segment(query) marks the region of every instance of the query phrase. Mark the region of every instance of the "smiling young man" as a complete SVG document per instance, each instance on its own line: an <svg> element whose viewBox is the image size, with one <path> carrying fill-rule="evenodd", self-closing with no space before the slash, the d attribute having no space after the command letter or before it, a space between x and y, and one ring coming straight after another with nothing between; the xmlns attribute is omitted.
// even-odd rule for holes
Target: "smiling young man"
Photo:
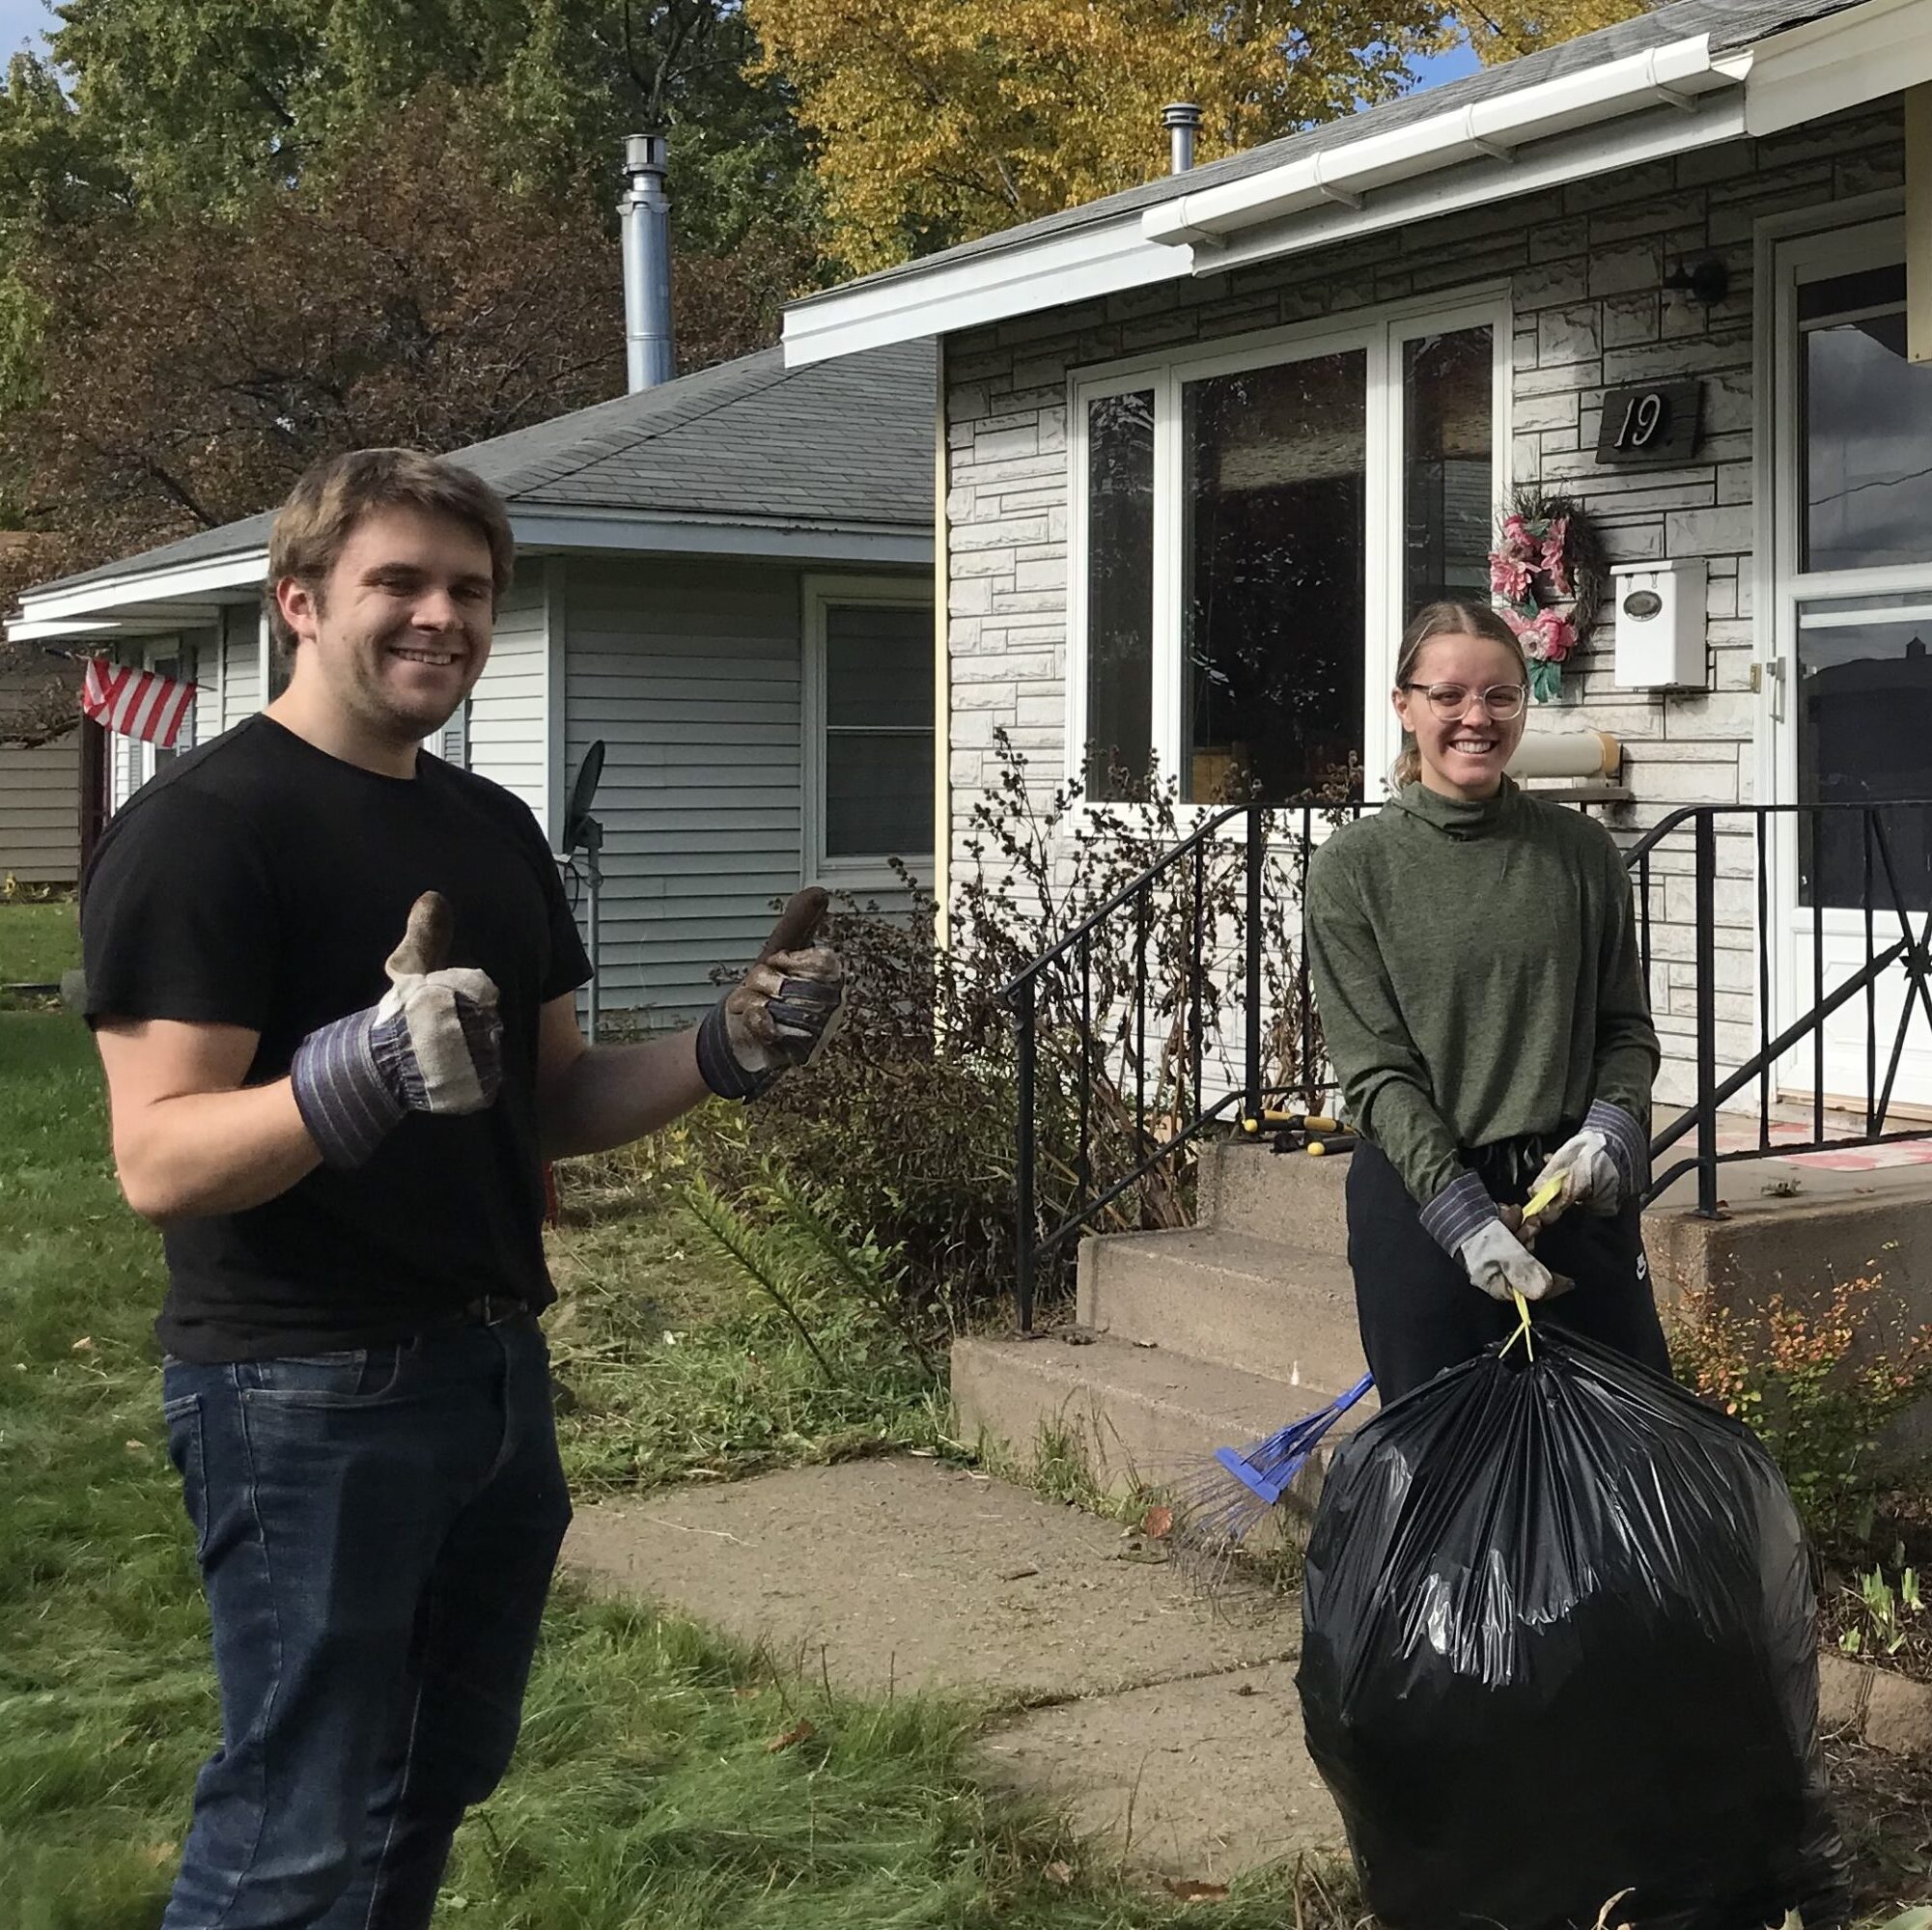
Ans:
<svg viewBox="0 0 1932 1930"><path fill-rule="evenodd" d="M483 675L514 546L501 502L467 471L406 450L370 450L317 465L280 511L270 542L271 622L293 675L269 709L169 766L109 825L82 894L87 1000L108 1083L116 1164L126 1199L163 1229L170 1282L160 1320L166 1417L209 1600L222 1707L222 1745L204 1768L165 1930L422 1930L462 1812L492 1789L513 1748L538 1622L571 1508L552 1433L546 1351L535 1317L553 1299L541 1240L543 1158L620 1145L711 1096L751 1098L828 1037L843 993L837 959L808 941L824 898L789 907L763 957L693 1032L631 1047L587 1049L574 1011L589 966L543 835L525 806L495 785L421 753Z"/></svg>

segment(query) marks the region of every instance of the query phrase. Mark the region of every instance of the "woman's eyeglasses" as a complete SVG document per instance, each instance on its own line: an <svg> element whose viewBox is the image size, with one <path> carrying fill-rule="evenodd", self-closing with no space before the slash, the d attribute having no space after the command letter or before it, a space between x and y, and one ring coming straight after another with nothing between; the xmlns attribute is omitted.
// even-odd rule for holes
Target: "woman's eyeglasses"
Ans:
<svg viewBox="0 0 1932 1930"><path fill-rule="evenodd" d="M1523 713L1526 700L1526 687L1521 685L1500 685L1478 690L1455 684L1421 685L1410 682L1401 686L1406 690L1422 690L1435 715L1442 721L1456 721L1466 713L1472 696L1480 699L1487 714L1498 721L1511 721Z"/></svg>

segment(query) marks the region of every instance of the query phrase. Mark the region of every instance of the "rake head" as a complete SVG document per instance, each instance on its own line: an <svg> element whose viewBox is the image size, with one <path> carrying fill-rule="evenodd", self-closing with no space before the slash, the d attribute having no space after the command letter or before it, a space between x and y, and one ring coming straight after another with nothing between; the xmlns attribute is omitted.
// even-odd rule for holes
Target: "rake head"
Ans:
<svg viewBox="0 0 1932 1930"><path fill-rule="evenodd" d="M1367 1376L1327 1407L1294 1422L1246 1449L1220 1448L1198 1473L1181 1485L1174 1506L1173 1545L1181 1561L1209 1573L1221 1572L1251 1532L1271 1515L1337 1421L1373 1387L1373 1377Z"/></svg>

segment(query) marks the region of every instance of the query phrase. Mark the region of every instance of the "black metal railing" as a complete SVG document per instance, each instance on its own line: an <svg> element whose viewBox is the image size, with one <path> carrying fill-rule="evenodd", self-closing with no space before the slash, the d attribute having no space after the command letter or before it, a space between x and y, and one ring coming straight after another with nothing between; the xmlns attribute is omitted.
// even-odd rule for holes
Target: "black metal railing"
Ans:
<svg viewBox="0 0 1932 1930"><path fill-rule="evenodd" d="M1917 1012L1932 1032L1932 800L1786 805L1690 805L1671 812L1628 850L1643 970L1667 1051L1693 1059L1694 1101L1653 1137L1651 1199L1694 1173L1698 1214L1719 1212L1718 1169L1734 1161L1927 1136L1932 1119L1893 1124L1896 1086ZM1284 911L1299 908L1318 825L1358 814L1362 805L1309 802L1286 806L1238 805L1218 811L1007 984L1017 1044L1016 1301L1021 1330L1031 1329L1041 1265L1111 1214L1116 1224L1150 1224L1145 1193L1152 1175L1176 1173L1203 1136L1220 1120L1262 1121L1271 1100L1295 1100L1312 1111L1332 1088L1299 932L1291 942ZM1795 1009L1789 990L1776 997L1772 864L1792 868L1810 903L1811 1000L1774 1035L1774 1011ZM1862 999L1862 1093L1830 1090L1826 1034L1832 1021ZM1071 1106L1053 1159L1059 1196L1042 1213L1042 1054L1055 1056L1055 1090ZM1778 1120L1779 1062L1810 1043L1809 1123ZM1896 970L1906 993L1881 1062L1880 987ZM1850 915L1856 946L1837 940L1838 981L1827 992L1828 914ZM1719 920L1720 881L1748 881L1746 915ZM1097 965L1108 930L1131 920L1127 964ZM1720 1018L1720 998L1750 1000L1750 1019ZM1165 937L1162 959L1149 965L1150 935ZM1671 880L1688 880L1689 907L1681 905ZM1755 1119L1737 1104L1754 1086ZM1150 1052L1150 1008L1162 1038ZM1688 986L1672 978L1672 965L1689 967Z"/></svg>
<svg viewBox="0 0 1932 1930"><path fill-rule="evenodd" d="M1259 1119L1270 1097L1293 1095L1311 1105L1328 1087L1304 956L1272 926L1300 901L1318 828L1358 814L1360 803L1309 800L1287 805L1237 804L1209 817L1012 979L1003 990L1016 1032L1018 1095L1016 1232L1017 1305L1022 1330L1031 1327L1039 1266L1146 1187L1152 1176L1173 1169L1213 1125L1233 1116ZM1071 1105L1065 1157L1050 1162L1064 1184L1043 1216L1040 1192L1043 1053L1055 1057L1054 1091ZM1131 943L1108 950L1109 936L1131 927Z"/></svg>
<svg viewBox="0 0 1932 1930"><path fill-rule="evenodd" d="M1696 1213L1709 1218L1719 1212L1718 1169L1725 1163L1774 1155L1834 1150L1928 1135L1932 1119L1893 1121L1895 1095L1916 1015L1932 1030L1932 799L1774 805L1691 805L1669 813L1626 853L1637 902L1639 945L1654 1014L1667 1029L1689 1016L1694 1084L1693 1103L1653 1135L1651 1200L1690 1173L1696 1176ZM1661 928L1685 922L1656 917L1657 892L1687 874L1692 891L1688 960L1666 960L1657 945ZM1854 1077L1848 1082L1827 1070L1830 1021L1847 1013L1862 1028ZM1808 911L1808 937L1775 931L1773 865L1797 878L1799 909ZM1779 1120L1779 1066L1809 1045L1808 1066L1792 1066L1785 1084L1806 1088L1809 1120ZM1720 920L1717 891L1722 878L1749 881L1748 917ZM1781 969L1795 970L1806 948L1809 954L1808 1001L1773 982L1784 937L1790 937ZM1881 1061L1880 990L1894 971L1903 993ZM1679 1014L1667 967L1689 964L1691 1012ZM1748 998L1750 1019L1720 1021L1720 996ZM1741 1031L1752 1042L1749 1051L1723 1049ZM1851 928L1827 937L1834 912ZM1722 957L1738 984L1720 985ZM1778 1008L1796 1015L1773 1034ZM1689 1140L1690 1151L1666 1165L1666 1157Z"/></svg>

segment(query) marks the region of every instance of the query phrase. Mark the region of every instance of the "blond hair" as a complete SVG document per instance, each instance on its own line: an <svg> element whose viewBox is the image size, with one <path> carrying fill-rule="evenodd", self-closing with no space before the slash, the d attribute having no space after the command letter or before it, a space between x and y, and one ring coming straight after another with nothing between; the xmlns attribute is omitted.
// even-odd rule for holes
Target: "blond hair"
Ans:
<svg viewBox="0 0 1932 1930"><path fill-rule="evenodd" d="M1403 633L1398 652L1395 685L1398 690L1412 681L1423 648L1431 641L1444 635L1473 635L1499 643L1527 670L1521 641L1500 614L1484 602L1452 600L1430 602L1417 611ZM1390 783L1398 790L1420 779L1421 769L1419 752L1413 733L1404 730L1401 748L1390 772Z"/></svg>
<svg viewBox="0 0 1932 1930"><path fill-rule="evenodd" d="M515 560L515 542L502 499L486 482L454 463L406 448L369 448L324 459L304 471L276 516L268 543L266 597L272 638L285 658L297 641L280 612L273 590L279 581L293 577L319 599L323 584L356 527L372 514L403 506L462 522L483 539L490 551L493 596L499 599L509 586Z"/></svg>

